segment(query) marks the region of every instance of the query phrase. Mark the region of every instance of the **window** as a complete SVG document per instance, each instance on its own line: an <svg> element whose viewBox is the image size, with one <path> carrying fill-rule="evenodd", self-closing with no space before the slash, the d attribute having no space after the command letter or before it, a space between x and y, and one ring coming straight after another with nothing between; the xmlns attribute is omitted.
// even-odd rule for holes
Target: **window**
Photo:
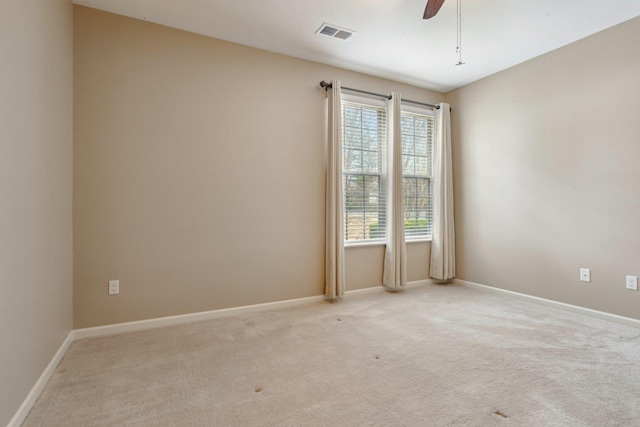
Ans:
<svg viewBox="0 0 640 427"><path fill-rule="evenodd" d="M362 102L342 101L343 133L343 178L345 217L345 241L367 241L384 239L386 235L386 205L384 173L385 169L385 154L387 133L385 104L358 98Z"/></svg>
<svg viewBox="0 0 640 427"><path fill-rule="evenodd" d="M431 236L432 224L431 186L432 164L432 154L434 123L433 115L429 112L415 110L405 111L404 106L401 118L401 124L403 163L403 184L404 200L405 234L406 238L423 238Z"/></svg>
<svg viewBox="0 0 640 427"><path fill-rule="evenodd" d="M386 197L388 161L387 150L387 108L385 102L359 97L343 95L342 110L344 215L345 219L345 242L368 242L383 241L386 237ZM432 164L432 152L434 133L434 116L430 110L402 105L401 124L405 238L410 239L420 239L429 238L432 233L432 191L431 186Z"/></svg>

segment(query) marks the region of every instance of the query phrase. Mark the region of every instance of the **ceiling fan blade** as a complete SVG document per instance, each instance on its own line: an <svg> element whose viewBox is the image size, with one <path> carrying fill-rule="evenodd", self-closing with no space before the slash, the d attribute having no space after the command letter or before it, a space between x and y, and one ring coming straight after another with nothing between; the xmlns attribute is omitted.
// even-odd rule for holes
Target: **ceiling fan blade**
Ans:
<svg viewBox="0 0 640 427"><path fill-rule="evenodd" d="M423 16L423 19L429 19L435 16L438 12L444 2L444 0L428 0L426 6Z"/></svg>

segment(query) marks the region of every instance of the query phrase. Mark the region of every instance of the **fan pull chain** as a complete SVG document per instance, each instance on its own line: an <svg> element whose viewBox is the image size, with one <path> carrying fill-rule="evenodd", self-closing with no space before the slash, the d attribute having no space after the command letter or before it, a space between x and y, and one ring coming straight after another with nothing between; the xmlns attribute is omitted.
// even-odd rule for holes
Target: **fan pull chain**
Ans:
<svg viewBox="0 0 640 427"><path fill-rule="evenodd" d="M454 65L458 66L466 64L462 61L462 29L461 14L462 16L461 7L461 0L457 0L457 43L456 52L458 55L458 62Z"/></svg>

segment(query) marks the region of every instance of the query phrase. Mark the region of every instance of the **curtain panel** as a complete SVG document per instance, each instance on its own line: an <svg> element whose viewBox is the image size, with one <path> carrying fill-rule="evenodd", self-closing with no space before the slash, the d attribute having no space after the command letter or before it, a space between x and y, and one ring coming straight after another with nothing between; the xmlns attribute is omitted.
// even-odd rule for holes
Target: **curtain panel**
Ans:
<svg viewBox="0 0 640 427"><path fill-rule="evenodd" d="M453 185L451 141L450 106L446 103L441 103L439 108L435 113L436 134L433 153L433 219L431 253L430 277L441 280L448 280L455 277L455 243L454 220Z"/></svg>
<svg viewBox="0 0 640 427"><path fill-rule="evenodd" d="M342 296L345 290L344 247L344 219L342 177L343 173L342 160L342 122L341 99L341 81L333 80L331 89L327 91L327 130L326 147L327 151L326 176L326 203L325 270L325 295L332 299Z"/></svg>
<svg viewBox="0 0 640 427"><path fill-rule="evenodd" d="M383 285L390 289L399 290L407 284L407 268L404 220L403 175L401 122L401 93L392 93L392 98L389 102L388 115L388 152L390 169L388 173L387 194L387 239L385 253L383 275Z"/></svg>

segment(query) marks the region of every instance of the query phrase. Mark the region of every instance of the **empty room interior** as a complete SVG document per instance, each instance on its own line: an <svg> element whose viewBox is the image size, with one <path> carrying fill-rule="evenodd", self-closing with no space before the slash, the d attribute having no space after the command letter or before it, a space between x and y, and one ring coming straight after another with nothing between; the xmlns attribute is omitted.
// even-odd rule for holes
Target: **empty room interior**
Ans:
<svg viewBox="0 0 640 427"><path fill-rule="evenodd" d="M0 271L0 425L11 426L396 426L640 426L640 166L640 1L384 0L377 1L249 0L3 0L0 10Z"/></svg>

